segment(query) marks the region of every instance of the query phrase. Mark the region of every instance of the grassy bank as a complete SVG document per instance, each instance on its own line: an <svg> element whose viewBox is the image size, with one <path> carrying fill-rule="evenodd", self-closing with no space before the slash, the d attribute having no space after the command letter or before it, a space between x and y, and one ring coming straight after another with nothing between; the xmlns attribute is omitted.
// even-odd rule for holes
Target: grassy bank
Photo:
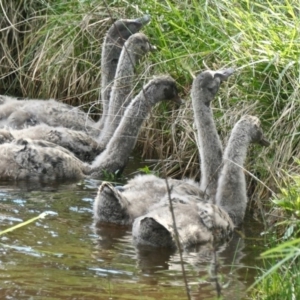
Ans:
<svg viewBox="0 0 300 300"><path fill-rule="evenodd" d="M299 79L299 63L297 55L299 43L299 22L296 1L271 1L260 1L253 4L248 1L145 1L104 1L100 4L95 0L80 1L38 1L22 0L18 5L6 0L3 6L9 8L2 20L1 33L2 52L0 89L2 93L35 98L47 98L52 97L74 104L86 104L86 108L97 101L99 92L100 54L101 43L106 29L111 23L109 17L131 17L149 13L152 17L152 22L145 30L152 42L159 50L143 62L139 69L140 85L154 74L170 73L178 82L187 103L177 111L163 105L157 108L146 124L147 129L142 131L138 147L144 157L169 158L163 162L171 176L199 176L198 156L193 135L191 105L189 95L193 75L204 69L206 65L213 69L232 66L237 69L236 75L222 88L218 98L214 103L214 111L221 137L225 141L234 123L245 113L258 115L262 120L264 129L273 144L267 149L253 148L249 159L248 170L259 178L273 190L276 186L274 179L282 175L281 169L296 171L300 168L293 162L293 157L299 157L298 143ZM261 197L267 191L260 183L256 189ZM93 112L98 113L101 108L95 107Z"/></svg>

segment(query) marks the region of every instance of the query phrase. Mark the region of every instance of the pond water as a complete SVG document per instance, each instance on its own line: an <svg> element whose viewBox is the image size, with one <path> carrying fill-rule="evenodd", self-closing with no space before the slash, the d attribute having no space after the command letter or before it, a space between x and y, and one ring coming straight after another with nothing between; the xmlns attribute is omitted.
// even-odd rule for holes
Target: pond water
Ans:
<svg viewBox="0 0 300 300"><path fill-rule="evenodd" d="M0 183L0 231L34 217L45 211L50 211L55 213L0 237L0 299L141 299L187 299L181 268L179 255L165 250L137 249L132 245L130 229L113 226L104 226L94 229L92 215L93 200L96 194L99 181L87 181L79 183L64 183L48 185ZM247 299L246 289L253 283L256 273L257 258L263 250L263 242L258 239L262 227L249 216L245 221L243 239L236 233L230 244L218 251L219 273L220 282L223 286L222 293L225 299ZM216 288L211 276L213 267L211 250L203 248L183 254L184 265L192 299L216 299Z"/></svg>

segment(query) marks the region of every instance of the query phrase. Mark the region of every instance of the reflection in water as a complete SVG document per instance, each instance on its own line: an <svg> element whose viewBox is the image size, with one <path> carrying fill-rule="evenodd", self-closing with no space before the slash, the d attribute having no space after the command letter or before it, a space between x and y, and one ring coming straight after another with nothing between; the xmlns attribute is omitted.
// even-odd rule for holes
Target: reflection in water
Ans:
<svg viewBox="0 0 300 300"><path fill-rule="evenodd" d="M126 234L127 230L131 229L129 228L131 227L126 227L118 226L114 224L101 224L103 225L98 225L93 228L95 232L98 237L97 243L99 246L99 248L106 249L110 249L114 247L118 241L122 239Z"/></svg>
<svg viewBox="0 0 300 300"><path fill-rule="evenodd" d="M145 274L153 274L158 271L167 270L169 269L169 265L171 258L175 251L167 248L163 248L153 249L154 248L143 246L145 247L140 247L136 249L137 265L140 270Z"/></svg>
<svg viewBox="0 0 300 300"><path fill-rule="evenodd" d="M99 182L95 181L89 181L80 184L71 183L44 185L0 183L0 231L34 217L45 211L54 211L58 216L51 216L4 235L0 237L0 293L0 299L140 299L187 299L182 278L180 259L178 253L167 249L135 248L131 243L131 228L112 225L103 225L94 227L92 217L92 206ZM224 299L242 299L246 289L253 281L255 270L247 267L256 265L255 259L262 250L256 237L261 229L251 218L245 223L245 236L253 240L242 239L237 233L228 245L217 250L220 283L226 286L223 290ZM214 269L213 253L211 247L203 246L196 249L191 249L183 254L185 270L193 299L214 299L216 295L213 279L211 279Z"/></svg>

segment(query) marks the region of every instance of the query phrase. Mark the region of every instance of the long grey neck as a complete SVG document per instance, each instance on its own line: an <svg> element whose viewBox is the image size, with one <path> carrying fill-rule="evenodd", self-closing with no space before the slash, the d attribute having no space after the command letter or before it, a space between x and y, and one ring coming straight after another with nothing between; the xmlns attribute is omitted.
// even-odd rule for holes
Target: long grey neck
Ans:
<svg viewBox="0 0 300 300"><path fill-rule="evenodd" d="M193 86L192 91L192 101L194 113L194 118L197 130L197 139L200 156L201 166L201 177L200 188L208 194L212 202L215 203L215 197L222 160L222 146L217 131L214 121L212 111L210 106L210 102L205 102L203 98L204 96L201 89L196 86Z"/></svg>
<svg viewBox="0 0 300 300"><path fill-rule="evenodd" d="M114 37L110 35L110 31L108 31L107 35L106 35L102 49L101 62L101 98L103 110L101 119L97 123L97 128L102 129L109 109L109 102L113 79L114 79L116 71L119 58L124 42L123 38L119 37ZM114 28L109 29L114 33Z"/></svg>
<svg viewBox="0 0 300 300"><path fill-rule="evenodd" d="M147 116L152 106L161 99L156 99L152 93L147 93L147 91L142 90L133 100L126 110L121 122L107 146L105 150L96 158L92 164L92 177L99 178L103 175L103 169L110 173L114 173L120 170L121 172L127 163L130 154L135 145L140 128L144 120Z"/></svg>
<svg viewBox="0 0 300 300"><path fill-rule="evenodd" d="M126 108L130 102L134 76L135 66L138 60L138 54L133 53L131 49L123 47L116 72L115 78L111 92L110 98L110 102L107 116L104 122L104 126L98 141L99 144L105 146L109 141L114 133L120 122Z"/></svg>
<svg viewBox="0 0 300 300"><path fill-rule="evenodd" d="M243 167L246 157L248 147L251 141L246 129L237 124L233 130L224 153L223 166L219 180L218 189L216 196L216 203L228 212L235 225L239 225L243 220L247 204L246 185L245 177Z"/></svg>

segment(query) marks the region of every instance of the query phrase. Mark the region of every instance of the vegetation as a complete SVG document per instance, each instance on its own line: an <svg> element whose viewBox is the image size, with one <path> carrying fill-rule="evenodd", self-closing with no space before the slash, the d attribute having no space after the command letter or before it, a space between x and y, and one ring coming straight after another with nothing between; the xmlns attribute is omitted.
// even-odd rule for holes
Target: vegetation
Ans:
<svg viewBox="0 0 300 300"><path fill-rule="evenodd" d="M159 50L143 62L139 68L139 86L154 74L169 73L176 79L187 103L178 110L163 103L157 108L141 133L137 149L144 157L161 159L163 163L156 168L163 167L169 175L180 177L185 176L199 177L199 166L192 122L193 117L189 95L193 76L207 67L214 69L234 66L237 72L223 88L214 104L214 112L221 137L225 141L234 123L244 114L258 115L262 121L264 129L273 145L265 149L253 148L246 168L254 179L249 186L249 192L254 194L256 199L267 199L271 191L277 192L280 185L280 193L272 203L272 211L278 213L278 207L283 218L276 227L279 238L276 243L285 238L287 243L265 254L266 261L274 264L269 255L275 260L281 257L280 264L276 264L278 272L268 272L272 277L262 275L256 290L261 299L292 299L277 290L291 291L289 295L299 295L299 269L295 260L298 256L297 240L292 240L299 235L299 178L292 175L300 172L299 161L300 157L299 114L300 109L299 92L300 69L299 56L299 40L300 12L298 0L261 0L255 1L241 0L160 0L107 0L103 1L91 0L23 0L17 1L3 0L1 4L0 39L1 43L0 54L0 92L24 97L45 98L53 97L88 109L93 105L91 113L98 114L102 108L97 105L99 92L101 43L106 30L111 23L110 17L133 17L148 13L152 16L152 22L144 30Z"/></svg>
<svg viewBox="0 0 300 300"><path fill-rule="evenodd" d="M261 271L261 276L257 279L257 283L252 291L255 299L269 300L290 299L298 299L300 294L299 275L300 270L298 261L300 253L299 249L300 239L295 239L295 240L286 242L265 252L262 256L265 261L265 269Z"/></svg>
<svg viewBox="0 0 300 300"><path fill-rule="evenodd" d="M169 73L178 81L186 104L177 111L164 104L159 106L148 121L142 133L137 147L144 157L164 159L164 164L168 174L175 176L199 176L198 154L196 150L192 124L192 113L189 95L192 77L207 66L213 69L234 66L237 70L236 74L222 90L214 108L220 135L225 140L235 122L245 113L257 114L263 122L264 128L273 144L267 149L253 148L248 170L259 178L272 189L276 188L274 177L283 175L281 169L299 170L298 165L290 164L292 157L298 157L298 83L299 79L298 42L299 12L295 1L238 1L154 1L136 0L129 3L125 0L105 1L87 0L83 1L67 0L54 0L42 1L22 0L18 2L5 0L2 7L8 7L2 17L1 32L2 55L1 64L0 92L13 95L38 98L56 98L74 104L82 104L87 109L97 102L99 93L100 49L104 34L111 22L110 17L131 17L149 13L152 17L152 22L145 29L152 42L159 50L146 59L139 69L140 85L154 74ZM265 195L266 189L261 184L256 189L259 197ZM99 112L98 106L94 105L91 111L95 114Z"/></svg>
<svg viewBox="0 0 300 300"><path fill-rule="evenodd" d="M299 232L300 228L300 187L299 175L288 176L283 188L281 188L277 196L272 199L273 204L268 220L269 229L266 233L266 240L270 249L260 255L265 262L265 269L262 270L253 287L252 292L255 298L272 300L283 299L298 299L300 294L299 276L300 270L299 266L300 246Z"/></svg>

